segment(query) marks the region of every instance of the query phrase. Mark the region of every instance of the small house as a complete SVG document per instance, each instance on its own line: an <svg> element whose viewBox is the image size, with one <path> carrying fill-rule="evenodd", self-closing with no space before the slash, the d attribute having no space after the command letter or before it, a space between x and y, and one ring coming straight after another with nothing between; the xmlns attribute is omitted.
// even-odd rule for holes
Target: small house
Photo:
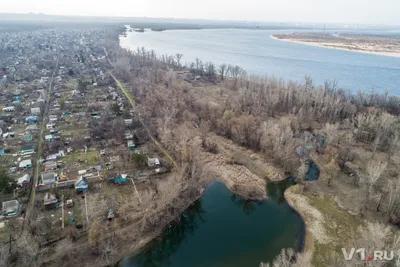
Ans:
<svg viewBox="0 0 400 267"><path fill-rule="evenodd" d="M58 177L57 173L53 172L45 172L47 173L42 173L41 176L42 184L52 184L56 182Z"/></svg>
<svg viewBox="0 0 400 267"><path fill-rule="evenodd" d="M89 187L88 184L88 180L82 176L80 176L75 182L74 186L77 193L82 193L87 192Z"/></svg>
<svg viewBox="0 0 400 267"><path fill-rule="evenodd" d="M26 174L21 177L17 179L17 184L20 188L24 188L30 186L31 183L30 182L31 178L29 174Z"/></svg>
<svg viewBox="0 0 400 267"><path fill-rule="evenodd" d="M25 130L28 132L31 132L39 130L38 129L37 125L35 124L31 124L33 125L28 125Z"/></svg>
<svg viewBox="0 0 400 267"><path fill-rule="evenodd" d="M133 140L133 134L131 133L125 133L124 136L125 140Z"/></svg>
<svg viewBox="0 0 400 267"><path fill-rule="evenodd" d="M59 157L59 155L57 154L54 154L50 155L46 157L46 161L56 161Z"/></svg>
<svg viewBox="0 0 400 267"><path fill-rule="evenodd" d="M23 142L28 142L26 143L31 142L33 141L33 139L32 135L29 135L25 136L23 140L25 141Z"/></svg>
<svg viewBox="0 0 400 267"><path fill-rule="evenodd" d="M54 128L55 126L55 124L53 123L48 123L50 124L46 124L46 129L49 130Z"/></svg>
<svg viewBox="0 0 400 267"><path fill-rule="evenodd" d="M58 201L57 197L53 194L49 193L46 193L44 197L44 205L46 209L52 209L58 207Z"/></svg>
<svg viewBox="0 0 400 267"><path fill-rule="evenodd" d="M128 140L127 144L128 150L135 150L136 148L136 146L132 140Z"/></svg>
<svg viewBox="0 0 400 267"><path fill-rule="evenodd" d="M31 108L31 115L40 115L40 111L41 112L39 107L33 107L35 108Z"/></svg>
<svg viewBox="0 0 400 267"><path fill-rule="evenodd" d="M20 97L15 97L12 102L13 103L21 103L22 101Z"/></svg>
<svg viewBox="0 0 400 267"><path fill-rule="evenodd" d="M30 124L34 124L35 123L38 121L38 117L36 116L29 116L26 118L26 122Z"/></svg>
<svg viewBox="0 0 400 267"><path fill-rule="evenodd" d="M53 139L53 135L49 134L51 135L46 135L45 137L45 141L48 142L52 142L54 138Z"/></svg>
<svg viewBox="0 0 400 267"><path fill-rule="evenodd" d="M130 126L132 124L133 120L131 119L124 119L124 121L125 125Z"/></svg>
<svg viewBox="0 0 400 267"><path fill-rule="evenodd" d="M49 120L51 123L55 123L58 119L57 115L49 115Z"/></svg>
<svg viewBox="0 0 400 267"><path fill-rule="evenodd" d="M27 160L22 160L19 165L19 169L31 169L32 167L32 163L31 159L25 159Z"/></svg>
<svg viewBox="0 0 400 267"><path fill-rule="evenodd" d="M3 112L11 112L15 111L15 107L13 106L7 106L9 107L4 107L3 110Z"/></svg>
<svg viewBox="0 0 400 267"><path fill-rule="evenodd" d="M20 154L24 156L26 155L30 155L35 153L34 148L34 146L32 145L25 145L27 146L22 146L21 149L20 153L22 153Z"/></svg>
<svg viewBox="0 0 400 267"><path fill-rule="evenodd" d="M160 167L160 162L158 158L148 158L148 162L147 162L149 167Z"/></svg>
<svg viewBox="0 0 400 267"><path fill-rule="evenodd" d="M19 204L18 200L9 200L11 201L6 201L2 203L2 215L8 217L14 216L18 215L19 211L20 204Z"/></svg>

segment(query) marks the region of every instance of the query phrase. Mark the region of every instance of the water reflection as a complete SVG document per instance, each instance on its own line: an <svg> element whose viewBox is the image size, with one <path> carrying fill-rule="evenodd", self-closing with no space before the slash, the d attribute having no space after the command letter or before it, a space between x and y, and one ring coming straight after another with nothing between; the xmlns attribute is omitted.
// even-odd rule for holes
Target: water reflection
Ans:
<svg viewBox="0 0 400 267"><path fill-rule="evenodd" d="M232 193L231 198L232 202L237 206L241 207L242 210L244 214L248 216L249 215L256 210L257 206L261 205L262 203L262 201L260 201L248 199L243 198L234 193Z"/></svg>
<svg viewBox="0 0 400 267"><path fill-rule="evenodd" d="M184 213L180 218L178 222L173 222L165 228L162 236L154 240L147 246L136 256L132 266L144 266L148 267L159 266L166 266L170 265L170 256L174 254L178 250L186 236L193 233L199 226L201 224L205 222L204 215L205 211L202 207L202 202L201 199L192 204Z"/></svg>

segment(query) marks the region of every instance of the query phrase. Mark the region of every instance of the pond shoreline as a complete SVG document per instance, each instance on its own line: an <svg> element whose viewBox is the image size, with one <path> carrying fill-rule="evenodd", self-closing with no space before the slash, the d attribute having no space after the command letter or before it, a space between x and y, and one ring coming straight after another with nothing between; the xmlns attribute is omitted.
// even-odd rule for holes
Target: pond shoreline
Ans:
<svg viewBox="0 0 400 267"><path fill-rule="evenodd" d="M241 192L241 190L233 190L225 183L217 179L208 183L201 191L197 197L192 199L190 204L187 205L185 209L181 212L172 220L162 228L149 237L140 241L134 248L134 249L124 254L116 261L110 265L115 265L120 266L121 261L128 256L131 257L139 254L144 247L154 240L161 237L163 233L170 225L175 223L179 223L179 219L191 205L203 197L204 192L206 191L209 186L216 182L220 182L225 185L232 194L237 194L246 199L250 199L245 195L249 192ZM312 236L308 229L304 215L300 211L296 210L288 198L286 198L286 193L289 189L294 187L293 185L288 187L284 193L283 197L284 197L290 209L299 217L303 225L299 237L298 244L295 250L301 253L310 251ZM270 181L273 183L282 182L291 178L288 177L279 181ZM251 199L255 201L266 201L268 197L260 199Z"/></svg>

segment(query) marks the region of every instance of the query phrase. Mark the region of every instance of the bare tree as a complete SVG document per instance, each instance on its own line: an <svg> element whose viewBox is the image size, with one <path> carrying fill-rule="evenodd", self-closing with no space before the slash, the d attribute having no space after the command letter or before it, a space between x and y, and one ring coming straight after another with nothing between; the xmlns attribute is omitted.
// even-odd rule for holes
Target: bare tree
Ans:
<svg viewBox="0 0 400 267"><path fill-rule="evenodd" d="M205 68L206 74L209 78L210 79L211 79L215 78L216 72L215 66L212 62L208 62L205 64Z"/></svg>
<svg viewBox="0 0 400 267"><path fill-rule="evenodd" d="M219 68L219 73L221 77L221 80L224 80L226 72L227 72L227 65L224 63L220 65Z"/></svg>
<svg viewBox="0 0 400 267"><path fill-rule="evenodd" d="M337 144L339 140L339 123L332 124L327 122L321 130L325 137L325 141L327 145L337 145Z"/></svg>
<svg viewBox="0 0 400 267"><path fill-rule="evenodd" d="M176 63L178 68L180 69L182 67L181 62L181 60L183 56L183 54L177 53L176 55L175 53Z"/></svg>
<svg viewBox="0 0 400 267"><path fill-rule="evenodd" d="M372 161L369 161L366 167L366 177L367 181L366 181L368 186L365 199L364 202L364 207L363 205L364 208L372 191L373 186L374 186L381 175L385 169L387 165L387 162L385 162L370 160Z"/></svg>
<svg viewBox="0 0 400 267"><path fill-rule="evenodd" d="M312 254L311 252L297 253L291 248L286 248L288 249L282 249L280 253L280 254L277 255L272 263L260 263L260 267L311 267Z"/></svg>

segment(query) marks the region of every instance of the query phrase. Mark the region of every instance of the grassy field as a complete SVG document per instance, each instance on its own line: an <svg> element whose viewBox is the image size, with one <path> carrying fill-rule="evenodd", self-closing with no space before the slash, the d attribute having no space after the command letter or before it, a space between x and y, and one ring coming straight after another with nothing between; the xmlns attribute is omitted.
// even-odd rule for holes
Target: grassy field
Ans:
<svg viewBox="0 0 400 267"><path fill-rule="evenodd" d="M305 196L310 200L310 204L320 211L324 217L325 224L324 225L326 232L332 242L325 244L321 244L315 241L315 245L313 261L313 266L331 266L329 260L329 255L334 252L341 254L341 247L348 247L349 243L352 239L353 235L357 230L358 227L362 225L362 221L358 218L339 208L331 197L321 196L317 196L305 193Z"/></svg>
<svg viewBox="0 0 400 267"><path fill-rule="evenodd" d="M89 149L86 153L82 151L76 151L68 155L63 158L63 161L68 165L72 164L76 162L84 162L89 166L94 166L98 165L99 157L100 159L99 151L93 149Z"/></svg>

